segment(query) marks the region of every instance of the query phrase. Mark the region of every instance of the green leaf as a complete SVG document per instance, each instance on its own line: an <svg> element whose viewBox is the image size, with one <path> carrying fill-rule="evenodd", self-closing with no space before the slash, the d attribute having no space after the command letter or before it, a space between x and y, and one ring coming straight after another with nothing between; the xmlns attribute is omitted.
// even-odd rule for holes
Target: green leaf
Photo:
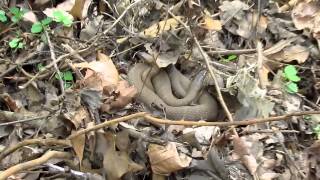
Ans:
<svg viewBox="0 0 320 180"><path fill-rule="evenodd" d="M64 11L58 10L57 10L53 12L53 18L54 16L53 20L60 23L63 23L64 26L66 26L70 27L72 24L73 19L72 15L71 15L68 13Z"/></svg>
<svg viewBox="0 0 320 180"><path fill-rule="evenodd" d="M23 42L19 42L17 48L23 49L22 48L24 47L24 43Z"/></svg>
<svg viewBox="0 0 320 180"><path fill-rule="evenodd" d="M297 93L298 92L298 88L297 84L293 82L288 82L290 83L286 84L286 91L289 93Z"/></svg>
<svg viewBox="0 0 320 180"><path fill-rule="evenodd" d="M286 78L291 81L296 82L300 81L301 80L300 77L297 76L297 71L295 67L296 66L291 65L287 65L284 69L284 74L285 78Z"/></svg>
<svg viewBox="0 0 320 180"><path fill-rule="evenodd" d="M288 79L291 81L295 82L299 82L301 79L301 78L295 75L291 75L293 76L289 76Z"/></svg>
<svg viewBox="0 0 320 180"><path fill-rule="evenodd" d="M20 18L19 20L16 16L13 16L11 19L11 21L15 23L19 22Z"/></svg>
<svg viewBox="0 0 320 180"><path fill-rule="evenodd" d="M40 71L44 69L44 68L43 64L39 63L38 65L37 63L37 67L38 71Z"/></svg>
<svg viewBox="0 0 320 180"><path fill-rule="evenodd" d="M237 59L237 56L235 55L229 55L227 59L228 61L232 61Z"/></svg>
<svg viewBox="0 0 320 180"><path fill-rule="evenodd" d="M63 79L66 81L73 81L73 76L71 71L65 71L63 74Z"/></svg>
<svg viewBox="0 0 320 180"><path fill-rule="evenodd" d="M13 7L8 10L14 15L18 15L20 13L20 9L16 7Z"/></svg>
<svg viewBox="0 0 320 180"><path fill-rule="evenodd" d="M62 22L64 18L64 16L63 11L59 10L57 10L53 12L53 15L54 19L53 20L57 22Z"/></svg>
<svg viewBox="0 0 320 180"><path fill-rule="evenodd" d="M52 18L48 17L46 18L42 20L41 19L41 23L43 26L47 26L48 25L53 21Z"/></svg>
<svg viewBox="0 0 320 180"><path fill-rule="evenodd" d="M43 31L43 27L41 23L39 22L37 22L33 24L31 30L32 33L39 33Z"/></svg>
<svg viewBox="0 0 320 180"><path fill-rule="evenodd" d="M19 38L15 38L13 39L9 42L10 49L11 48L16 48L21 40Z"/></svg>
<svg viewBox="0 0 320 180"><path fill-rule="evenodd" d="M2 10L0 10L0 21L3 22L7 22L7 18L4 11Z"/></svg>

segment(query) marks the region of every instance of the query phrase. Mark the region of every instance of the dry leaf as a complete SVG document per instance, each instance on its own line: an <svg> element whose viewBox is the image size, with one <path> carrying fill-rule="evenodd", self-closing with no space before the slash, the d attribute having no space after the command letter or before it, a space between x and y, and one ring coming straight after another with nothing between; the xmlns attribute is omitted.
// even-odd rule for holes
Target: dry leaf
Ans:
<svg viewBox="0 0 320 180"><path fill-rule="evenodd" d="M104 135L107 146L105 150L103 163L104 167L104 169L108 177L108 179L116 180L120 180L123 175L129 172L136 172L142 170L143 168L142 166L132 161L129 156L126 152L118 151L115 150L115 138L113 134L108 132ZM97 143L101 143L103 142L99 142Z"/></svg>
<svg viewBox="0 0 320 180"><path fill-rule="evenodd" d="M98 52L97 57L100 61L95 61L88 63L86 62L82 63L74 64L75 67L80 68L84 68L88 69L84 78L83 82L85 85L86 83L88 88L91 88L97 90L102 91L105 86L111 87L116 87L118 83L119 79L119 75L117 70L111 59L106 55Z"/></svg>
<svg viewBox="0 0 320 180"><path fill-rule="evenodd" d="M71 139L71 143L74 150L79 160L80 164L80 167L82 162L83 157L85 142L85 134L81 134L83 135L76 136L76 137Z"/></svg>
<svg viewBox="0 0 320 180"><path fill-rule="evenodd" d="M159 22L155 24L154 24L139 34L142 36L144 36L148 38L153 38L157 37L164 32L167 31L174 29L176 29L179 24L179 23L176 19L172 18L171 18ZM177 19L181 20L184 18L181 16L176 16Z"/></svg>
<svg viewBox="0 0 320 180"><path fill-rule="evenodd" d="M75 3L70 12L71 15L72 13L73 17L75 17L79 19L83 19L83 15L87 15L86 14L86 13L84 14L83 11L86 0L75 0Z"/></svg>
<svg viewBox="0 0 320 180"><path fill-rule="evenodd" d="M220 31L222 29L222 25L220 20L215 20L211 17L207 15L205 17L204 15L203 22L202 24L201 22L201 27L209 30Z"/></svg>
<svg viewBox="0 0 320 180"><path fill-rule="evenodd" d="M310 28L308 29L313 29L314 27L314 19L319 13L319 5L318 7L316 3L308 3L302 2L300 3L292 9L292 19L296 28L301 29Z"/></svg>
<svg viewBox="0 0 320 180"><path fill-rule="evenodd" d="M104 87L104 93L105 95L110 94L114 94L115 92L116 96L115 99L111 99L111 101L107 101L106 103L102 105L101 110L104 112L108 112L111 110L116 109L120 109L124 107L131 102L134 97L135 97L137 93L137 89L133 86L130 86L128 82L123 80L121 81L119 81L117 88L115 91L111 88ZM111 91L109 90L110 88L111 90Z"/></svg>
<svg viewBox="0 0 320 180"><path fill-rule="evenodd" d="M308 48L305 47L300 45L293 45L284 48L279 52L268 56L268 58L279 61L284 62L290 62L294 60L295 60L300 64L304 63L308 58L310 53L308 49Z"/></svg>
<svg viewBox="0 0 320 180"><path fill-rule="evenodd" d="M167 175L178 170L188 167L192 159L184 154L178 154L176 147L176 144L172 142L169 142L166 146L162 146L154 144L150 144L147 153L149 157L151 166L153 172L157 174L162 174Z"/></svg>
<svg viewBox="0 0 320 180"><path fill-rule="evenodd" d="M258 167L258 166L257 162L255 158L250 152L250 151L247 146L245 141L241 138L234 136L233 139L234 148L234 152L238 155L240 159L247 168L252 175L254 175Z"/></svg>

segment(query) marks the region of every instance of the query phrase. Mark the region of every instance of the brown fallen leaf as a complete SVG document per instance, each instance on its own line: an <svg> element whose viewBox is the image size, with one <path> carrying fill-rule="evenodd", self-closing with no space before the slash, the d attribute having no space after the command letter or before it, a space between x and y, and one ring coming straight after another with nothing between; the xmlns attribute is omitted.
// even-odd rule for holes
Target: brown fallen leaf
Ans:
<svg viewBox="0 0 320 180"><path fill-rule="evenodd" d="M149 157L151 166L153 172L157 174L168 175L171 173L182 169L188 167L192 159L184 154L179 154L176 148L176 144L174 142L170 142L165 146L163 146L155 144L150 144L147 153Z"/></svg>
<svg viewBox="0 0 320 180"><path fill-rule="evenodd" d="M222 24L220 20L215 20L211 17L207 15L205 15L202 20L203 21L200 25L201 27L206 29L209 30L220 31L222 28Z"/></svg>
<svg viewBox="0 0 320 180"><path fill-rule="evenodd" d="M291 16L294 24L296 28L300 29L299 30L303 29L308 28L312 30L314 27L314 19L319 13L319 6L314 2L309 3L303 2L301 2L293 8Z"/></svg>
<svg viewBox="0 0 320 180"><path fill-rule="evenodd" d="M82 20L83 18L87 16L88 7L92 0L76 0L76 1L70 12L73 16L77 18Z"/></svg>
<svg viewBox="0 0 320 180"><path fill-rule="evenodd" d="M169 18L171 19L166 19L150 26L150 27L146 29L140 33L139 34L148 38L153 38L157 37L164 32L167 31L175 29L178 27L179 23L175 18ZM177 19L181 20L184 18L181 16L176 16Z"/></svg>
<svg viewBox="0 0 320 180"><path fill-rule="evenodd" d="M71 139L71 143L74 150L77 156L80 163L80 168L82 163L84 150L85 142L85 134L81 134L83 135L76 136L76 137ZM73 134L75 132L74 130Z"/></svg>
<svg viewBox="0 0 320 180"><path fill-rule="evenodd" d="M308 48L300 45L292 45L282 49L281 51L274 54L268 56L268 58L279 61L284 62L290 62L294 60L295 60L300 64L304 63L308 58L310 53Z"/></svg>
<svg viewBox="0 0 320 180"><path fill-rule="evenodd" d="M111 59L111 58L104 54L98 52L97 57L98 61L94 61L89 63L87 62L75 64L73 65L78 68L83 68L87 69L85 76L82 82L87 88L91 88L95 90L102 91L104 86L111 87L116 87L118 83L119 79L119 75L117 70Z"/></svg>
<svg viewBox="0 0 320 180"><path fill-rule="evenodd" d="M123 80L120 80L116 90L112 92L110 92L110 89L106 88L104 88L104 93L105 95L110 94L116 94L116 95L115 99L111 99L111 101L109 101L103 104L101 108L102 111L105 112L109 112L110 110L123 108L124 107L131 102L134 97L135 97L137 93L137 89L133 86L130 86L128 82Z"/></svg>
<svg viewBox="0 0 320 180"><path fill-rule="evenodd" d="M102 140L106 142L97 142L100 143L104 143L106 144L106 148L104 154L103 166L106 174L107 174L108 179L116 180L120 180L123 175L129 172L135 172L139 171L143 169L143 166L140 165L132 161L127 153L122 151L116 151L115 146L115 137L112 133L108 132L104 134L104 140Z"/></svg>
<svg viewBox="0 0 320 180"><path fill-rule="evenodd" d="M235 154L237 154L238 155L240 159L247 168L252 175L254 175L258 167L258 164L255 158L250 152L249 148L247 147L246 143L242 138L234 136L233 138L234 150Z"/></svg>

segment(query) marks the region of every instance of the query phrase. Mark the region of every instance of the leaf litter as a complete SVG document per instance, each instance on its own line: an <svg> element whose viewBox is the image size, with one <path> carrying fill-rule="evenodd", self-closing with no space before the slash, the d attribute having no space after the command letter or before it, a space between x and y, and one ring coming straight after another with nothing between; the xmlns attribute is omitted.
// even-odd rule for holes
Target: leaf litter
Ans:
<svg viewBox="0 0 320 180"><path fill-rule="evenodd" d="M155 179L264 179L320 179L319 157L320 149L319 141L320 135L319 113L307 113L319 111L320 75L319 28L320 16L319 3L313 0L267 1L258 0L246 1L239 0L201 1L126 0L114 1L71 0L53 1L33 1L10 0L1 2L0 44L0 179ZM303 112L301 116L282 117L277 120L238 126L208 126L190 125L187 120L178 125L165 124L165 109L150 110L137 100L141 93L128 80L127 73L137 62L154 63L156 67L164 70L174 66L187 77L191 79L202 70L212 69L216 79L207 73L206 90L220 100L218 91L222 91L222 96L234 123L250 120L268 119L292 113ZM222 112L215 121L226 122L231 118ZM55 21L43 21L48 16ZM151 114L154 121L146 121ZM138 117L137 112L147 112ZM208 67L203 59L209 59ZM220 88L213 87L217 81ZM49 33L49 42L44 32ZM262 43L262 50L257 46Z"/></svg>

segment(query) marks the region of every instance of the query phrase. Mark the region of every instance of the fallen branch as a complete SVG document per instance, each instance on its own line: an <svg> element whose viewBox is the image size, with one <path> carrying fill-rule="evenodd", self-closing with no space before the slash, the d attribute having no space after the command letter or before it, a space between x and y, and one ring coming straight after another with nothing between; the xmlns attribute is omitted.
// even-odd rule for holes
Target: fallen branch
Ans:
<svg viewBox="0 0 320 180"><path fill-rule="evenodd" d="M1 152L0 155L0 162L7 156L15 151L20 148L24 146L31 145L35 144L40 145L48 146L57 145L67 146L71 147L71 142L67 140L49 139L27 139L12 146L8 147Z"/></svg>
<svg viewBox="0 0 320 180"><path fill-rule="evenodd" d="M29 161L15 165L0 173L0 180L6 180L8 177L24 170L30 169L31 168L45 163L49 160L53 158L65 159L73 157L72 156L71 154L66 152L53 151L49 151L47 152L39 158Z"/></svg>
<svg viewBox="0 0 320 180"><path fill-rule="evenodd" d="M132 120L142 119L149 122L169 125L173 125L194 126L211 126L228 127L232 126L237 127L235 126L249 125L268 122L275 121L286 120L290 117L294 116L298 116L314 114L320 114L320 111L304 111L300 112L297 112L284 115L277 116L265 118L259 118L240 121L228 122L201 122L189 121L179 120L181 121L167 120L161 119L154 117L149 114L145 112L141 112L126 116L107 121L104 122L88 128L80 130L69 136L67 139L71 139L83 134L100 129L106 127L113 125L117 123Z"/></svg>

